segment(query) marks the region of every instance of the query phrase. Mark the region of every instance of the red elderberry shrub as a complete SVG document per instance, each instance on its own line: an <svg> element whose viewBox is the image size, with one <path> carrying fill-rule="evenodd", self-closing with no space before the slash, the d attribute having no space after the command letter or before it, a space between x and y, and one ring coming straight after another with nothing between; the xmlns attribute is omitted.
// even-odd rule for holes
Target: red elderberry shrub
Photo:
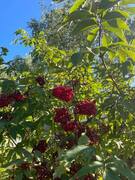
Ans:
<svg viewBox="0 0 135 180"><path fill-rule="evenodd" d="M62 124L62 129L63 127L64 131L69 132L67 131L71 132L74 132L76 130L77 126L78 125L76 121L69 121L64 124Z"/></svg>
<svg viewBox="0 0 135 180"><path fill-rule="evenodd" d="M12 94L12 98L13 97L15 101L20 102L18 101L22 101L26 99L26 96L25 96L20 93L22 92L16 91Z"/></svg>
<svg viewBox="0 0 135 180"><path fill-rule="evenodd" d="M76 163L75 160L71 165L70 169L70 173L72 176L76 174L81 168L81 164L80 163Z"/></svg>
<svg viewBox="0 0 135 180"><path fill-rule="evenodd" d="M68 110L65 108L57 108L59 109L55 109L55 113L54 120L55 122L63 124L61 123L65 123L70 120L70 116Z"/></svg>
<svg viewBox="0 0 135 180"><path fill-rule="evenodd" d="M40 140L38 144L34 149L35 150L37 150L41 152L42 153L43 153L47 150L47 146L48 146L45 140Z"/></svg>
<svg viewBox="0 0 135 180"><path fill-rule="evenodd" d="M89 174L85 176L84 179L85 180L95 180L95 177L91 174Z"/></svg>
<svg viewBox="0 0 135 180"><path fill-rule="evenodd" d="M67 86L58 86L56 87L52 90L52 93L55 98L56 96L56 98L61 100L64 101L68 102L73 100L74 92L73 94L73 89L71 87Z"/></svg>
<svg viewBox="0 0 135 180"><path fill-rule="evenodd" d="M98 144L99 142L99 137L96 131L97 130L92 129L88 127L87 126L86 134L88 137L90 141L90 145Z"/></svg>
<svg viewBox="0 0 135 180"><path fill-rule="evenodd" d="M95 101L84 100L86 101L81 101L76 104L74 112L76 113L74 114L86 115L91 116L92 115L96 115L96 108Z"/></svg>
<svg viewBox="0 0 135 180"><path fill-rule="evenodd" d="M43 76L39 76L36 78L36 82L41 86L43 86L45 84L45 80Z"/></svg>
<svg viewBox="0 0 135 180"><path fill-rule="evenodd" d="M10 95L6 95L2 94L1 96L0 94L0 108L3 107L5 107L11 104L13 100Z"/></svg>

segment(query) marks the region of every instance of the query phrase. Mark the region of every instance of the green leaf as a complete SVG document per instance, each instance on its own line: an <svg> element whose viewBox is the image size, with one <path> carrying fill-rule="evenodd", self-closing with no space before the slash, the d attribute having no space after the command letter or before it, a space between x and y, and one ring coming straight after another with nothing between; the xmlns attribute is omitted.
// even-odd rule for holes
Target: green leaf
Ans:
<svg viewBox="0 0 135 180"><path fill-rule="evenodd" d="M66 152L66 154L64 154L64 158L68 159L72 159L76 157L76 155L77 155L85 150L89 150L90 148L88 146L84 145L79 145L77 146L73 149Z"/></svg>
<svg viewBox="0 0 135 180"><path fill-rule="evenodd" d="M2 83L2 92L5 93L9 93L13 92L16 88L16 86L15 81L6 79L6 81L5 79Z"/></svg>
<svg viewBox="0 0 135 180"><path fill-rule="evenodd" d="M127 49L124 49L124 50L128 57L135 61L135 52Z"/></svg>
<svg viewBox="0 0 135 180"><path fill-rule="evenodd" d="M110 20L118 18L128 18L128 13L124 11L116 10L118 11L107 12L103 18L103 19L108 20Z"/></svg>
<svg viewBox="0 0 135 180"><path fill-rule="evenodd" d="M112 8L116 3L117 5L120 0L101 0L99 7L99 8L104 9Z"/></svg>
<svg viewBox="0 0 135 180"><path fill-rule="evenodd" d="M87 40L92 43L95 39L98 31L99 29L100 28L96 28L91 30L89 35L87 36Z"/></svg>
<svg viewBox="0 0 135 180"><path fill-rule="evenodd" d="M134 15L135 13L135 7L127 7L126 10L129 14Z"/></svg>
<svg viewBox="0 0 135 180"><path fill-rule="evenodd" d="M125 162L120 159L116 157L113 158L114 166L118 172L122 175L126 177L130 180L134 180L135 178L135 173L131 171L128 167Z"/></svg>
<svg viewBox="0 0 135 180"><path fill-rule="evenodd" d="M23 148L19 148L18 151L19 149L20 153L21 151L24 156L25 157L29 159L30 160L32 160L32 156L30 152Z"/></svg>
<svg viewBox="0 0 135 180"><path fill-rule="evenodd" d="M66 174L66 170L63 164L61 165L57 167L56 167L55 171L53 175L55 177L60 177L64 174Z"/></svg>
<svg viewBox="0 0 135 180"><path fill-rule="evenodd" d="M75 175L72 179L73 180L77 177L81 177L87 175L89 173L94 173L98 170L96 169L103 167L103 163L98 161L96 161L94 162L89 165L82 167Z"/></svg>
<svg viewBox="0 0 135 180"><path fill-rule="evenodd" d="M121 180L119 176L112 171L111 169L107 169L105 173L104 172L104 176L103 179L106 180Z"/></svg>
<svg viewBox="0 0 135 180"><path fill-rule="evenodd" d="M135 4L135 1L133 0L122 0L120 3L120 5L126 5L131 4Z"/></svg>
<svg viewBox="0 0 135 180"><path fill-rule="evenodd" d="M79 138L78 143L80 145L84 145L88 144L89 140L89 138L85 135L83 135Z"/></svg>
<svg viewBox="0 0 135 180"><path fill-rule="evenodd" d="M119 28L125 30L130 31L129 27L127 23L121 19L117 19L117 24Z"/></svg>
<svg viewBox="0 0 135 180"><path fill-rule="evenodd" d="M104 29L105 29L113 33L119 38L126 43L127 41L123 31L119 28L113 27L108 24L110 23L104 22L103 25Z"/></svg>
<svg viewBox="0 0 135 180"><path fill-rule="evenodd" d="M70 15L66 18L71 21L71 20L75 21L76 20L80 20L78 19L82 20L83 19L84 20L90 18L92 18L94 16L87 11L85 10L78 10L74 12L70 14L68 14Z"/></svg>
<svg viewBox="0 0 135 180"><path fill-rule="evenodd" d="M76 66L80 63L81 63L83 55L82 57L82 55L79 51L78 53L74 53L71 57L71 61L74 66Z"/></svg>
<svg viewBox="0 0 135 180"><path fill-rule="evenodd" d="M107 47L108 43L107 42L107 38L105 34L103 34L102 39L102 46Z"/></svg>
<svg viewBox="0 0 135 180"><path fill-rule="evenodd" d="M73 13L74 12L81 6L82 6L85 1L86 0L76 0L75 2L69 11L69 13Z"/></svg>
<svg viewBox="0 0 135 180"><path fill-rule="evenodd" d="M15 177L15 180L23 180L23 174L20 170L19 173L18 171Z"/></svg>
<svg viewBox="0 0 135 180"><path fill-rule="evenodd" d="M93 28L97 25L95 19L89 19L82 21L78 22L73 31L74 35L76 33L78 33L82 31L86 30L90 28Z"/></svg>
<svg viewBox="0 0 135 180"><path fill-rule="evenodd" d="M4 128L7 124L7 122L5 121L0 120L0 129L4 129Z"/></svg>
<svg viewBox="0 0 135 180"><path fill-rule="evenodd" d="M14 165L19 165L24 162L22 159L17 159L13 161L12 161L9 163L5 165L4 166L4 167L8 167Z"/></svg>

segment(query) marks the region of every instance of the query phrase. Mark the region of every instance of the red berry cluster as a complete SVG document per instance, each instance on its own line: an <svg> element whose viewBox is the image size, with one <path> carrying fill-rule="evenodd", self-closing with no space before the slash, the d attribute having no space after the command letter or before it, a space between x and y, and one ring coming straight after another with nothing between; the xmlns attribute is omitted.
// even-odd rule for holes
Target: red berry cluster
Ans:
<svg viewBox="0 0 135 180"><path fill-rule="evenodd" d="M71 121L71 116L66 108L57 108L55 111L54 121L57 123L59 123L64 130L64 131L69 132L74 132L79 135L80 137L81 133L85 131L85 128L77 121Z"/></svg>
<svg viewBox="0 0 135 180"><path fill-rule="evenodd" d="M33 151L37 150L42 153L44 153L47 149L48 146L45 140L40 140L38 144L33 150Z"/></svg>
<svg viewBox="0 0 135 180"><path fill-rule="evenodd" d="M43 86L45 84L45 80L43 76L39 76L36 78L36 82L41 86Z"/></svg>
<svg viewBox="0 0 135 180"><path fill-rule="evenodd" d="M76 113L74 114L86 115L91 116L92 115L96 115L96 108L95 101L84 100L86 101L81 101L76 104L74 112Z"/></svg>
<svg viewBox="0 0 135 180"><path fill-rule="evenodd" d="M66 146L64 146L68 149L71 149L75 144L76 146L76 142L75 139L70 139L66 141Z"/></svg>
<svg viewBox="0 0 135 180"><path fill-rule="evenodd" d="M70 115L67 109L65 108L57 108L56 110L55 108L55 112L54 121L57 123L61 123L62 124L68 122L66 121L70 121Z"/></svg>
<svg viewBox="0 0 135 180"><path fill-rule="evenodd" d="M96 180L94 176L91 174L89 174L85 176L84 179L85 180Z"/></svg>
<svg viewBox="0 0 135 180"><path fill-rule="evenodd" d="M16 101L19 102L17 101L22 101L27 98L25 97L27 96L25 96L18 91L15 91L14 93L7 95L4 94L0 95L0 107L5 107L11 104L12 102Z"/></svg>
<svg viewBox="0 0 135 180"><path fill-rule="evenodd" d="M4 107L10 105L11 104L13 99L11 95L7 95L3 94L1 95L0 96L0 107Z"/></svg>
<svg viewBox="0 0 135 180"><path fill-rule="evenodd" d="M20 93L22 92L16 91L11 95L13 99L13 100L18 101L16 102L22 101L26 99L26 98L27 97L22 94Z"/></svg>
<svg viewBox="0 0 135 180"><path fill-rule="evenodd" d="M39 166L37 166L35 167L37 175L37 180L43 180L52 178L52 173L48 168L48 167L41 165Z"/></svg>
<svg viewBox="0 0 135 180"><path fill-rule="evenodd" d="M20 164L19 168L20 168L24 170L29 170L30 168L30 164L26 162L25 162L21 164Z"/></svg>
<svg viewBox="0 0 135 180"><path fill-rule="evenodd" d="M70 173L72 176L76 174L81 168L82 167L81 164L74 161L74 163L73 161L70 167Z"/></svg>
<svg viewBox="0 0 135 180"><path fill-rule="evenodd" d="M90 141L90 145L97 144L99 143L99 137L96 131L97 130L95 130L91 128L87 127L86 130L86 134L88 137Z"/></svg>
<svg viewBox="0 0 135 180"><path fill-rule="evenodd" d="M62 100L63 101L69 102L73 100L74 92L73 94L73 89L71 87L67 86L59 86L55 87L52 91L52 95L58 99Z"/></svg>
<svg viewBox="0 0 135 180"><path fill-rule="evenodd" d="M63 127L64 131L69 132L75 132L78 126L78 122L76 121L68 121L64 124L62 124L62 129Z"/></svg>

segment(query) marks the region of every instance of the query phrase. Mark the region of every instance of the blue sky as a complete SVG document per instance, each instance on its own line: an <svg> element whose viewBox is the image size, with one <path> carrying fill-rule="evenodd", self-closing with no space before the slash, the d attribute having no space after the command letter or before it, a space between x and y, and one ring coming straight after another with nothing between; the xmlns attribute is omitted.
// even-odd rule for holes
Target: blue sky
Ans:
<svg viewBox="0 0 135 180"><path fill-rule="evenodd" d="M22 28L27 29L27 22L32 18L40 19L41 11L39 3L39 0L1 0L0 5L0 18L1 22L0 33L0 46L3 46L8 48L9 50L8 57L7 55L6 60L11 60L17 55L25 55L28 51L29 50L21 46L16 46L12 44L12 42L15 36L14 37L14 33L17 29ZM45 5L48 5L50 2L50 0L45 0Z"/></svg>

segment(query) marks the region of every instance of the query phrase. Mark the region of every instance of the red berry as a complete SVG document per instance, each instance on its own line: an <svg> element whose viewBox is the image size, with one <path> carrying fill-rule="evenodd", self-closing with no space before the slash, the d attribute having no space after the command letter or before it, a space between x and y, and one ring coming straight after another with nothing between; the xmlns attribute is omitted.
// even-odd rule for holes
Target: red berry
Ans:
<svg viewBox="0 0 135 180"><path fill-rule="evenodd" d="M75 134L77 135L78 139L84 131L85 133L85 126L80 123L79 122L75 131Z"/></svg>
<svg viewBox="0 0 135 180"><path fill-rule="evenodd" d="M68 139L70 140L66 141L66 147L67 149L71 149L75 144L76 146L76 143L74 139Z"/></svg>
<svg viewBox="0 0 135 180"><path fill-rule="evenodd" d="M30 168L30 164L26 162L22 163L19 167L24 170L28 170Z"/></svg>
<svg viewBox="0 0 135 180"><path fill-rule="evenodd" d="M45 83L44 77L43 76L39 76L36 78L36 82L41 86L43 86Z"/></svg>
<svg viewBox="0 0 135 180"><path fill-rule="evenodd" d="M85 180L95 180L94 176L91 174L89 174L85 176L84 179Z"/></svg>
<svg viewBox="0 0 135 180"><path fill-rule="evenodd" d="M0 107L5 107L11 104L13 100L13 98L9 95L2 94L1 96L0 94Z"/></svg>
<svg viewBox="0 0 135 180"><path fill-rule="evenodd" d="M81 164L80 163L76 163L75 160L71 165L70 169L70 173L72 176L76 174L81 168Z"/></svg>
<svg viewBox="0 0 135 180"><path fill-rule="evenodd" d="M55 122L63 124L61 123L65 123L70 120L70 116L68 110L65 108L57 108L59 109L55 109L55 113L54 120Z"/></svg>
<svg viewBox="0 0 135 180"><path fill-rule="evenodd" d="M53 179L55 180L61 180L61 178L60 177L56 177L56 178Z"/></svg>
<svg viewBox="0 0 135 180"><path fill-rule="evenodd" d="M55 98L56 96L56 98L61 100L64 101L68 102L73 100L74 92L73 94L73 89L71 87L65 86L58 86L56 87L52 90L52 93Z"/></svg>
<svg viewBox="0 0 135 180"><path fill-rule="evenodd" d="M77 122L75 121L69 121L64 124L62 124L62 128L67 132L69 131L70 132L74 132L76 130L77 126Z"/></svg>
<svg viewBox="0 0 135 180"><path fill-rule="evenodd" d="M52 178L52 174L50 170L45 166L40 165L40 166L35 167L35 168L37 172L37 180L43 180L47 179Z"/></svg>
<svg viewBox="0 0 135 180"><path fill-rule="evenodd" d="M13 97L16 102L17 100L17 102L25 100L27 98L25 96L20 93L22 92L16 91L12 94L12 98Z"/></svg>
<svg viewBox="0 0 135 180"><path fill-rule="evenodd" d="M42 153L43 153L47 150L47 146L48 146L45 140L40 140L38 144L34 149L35 150L37 150L41 152Z"/></svg>
<svg viewBox="0 0 135 180"><path fill-rule="evenodd" d="M96 106L94 101L84 100L86 101L81 101L76 104L74 112L76 113L74 114L86 115L91 116L92 115L96 115Z"/></svg>
<svg viewBox="0 0 135 180"><path fill-rule="evenodd" d="M99 142L99 137L96 131L97 130L92 129L88 127L87 126L86 134L88 137L90 141L90 143L91 145L96 144L100 143Z"/></svg>

